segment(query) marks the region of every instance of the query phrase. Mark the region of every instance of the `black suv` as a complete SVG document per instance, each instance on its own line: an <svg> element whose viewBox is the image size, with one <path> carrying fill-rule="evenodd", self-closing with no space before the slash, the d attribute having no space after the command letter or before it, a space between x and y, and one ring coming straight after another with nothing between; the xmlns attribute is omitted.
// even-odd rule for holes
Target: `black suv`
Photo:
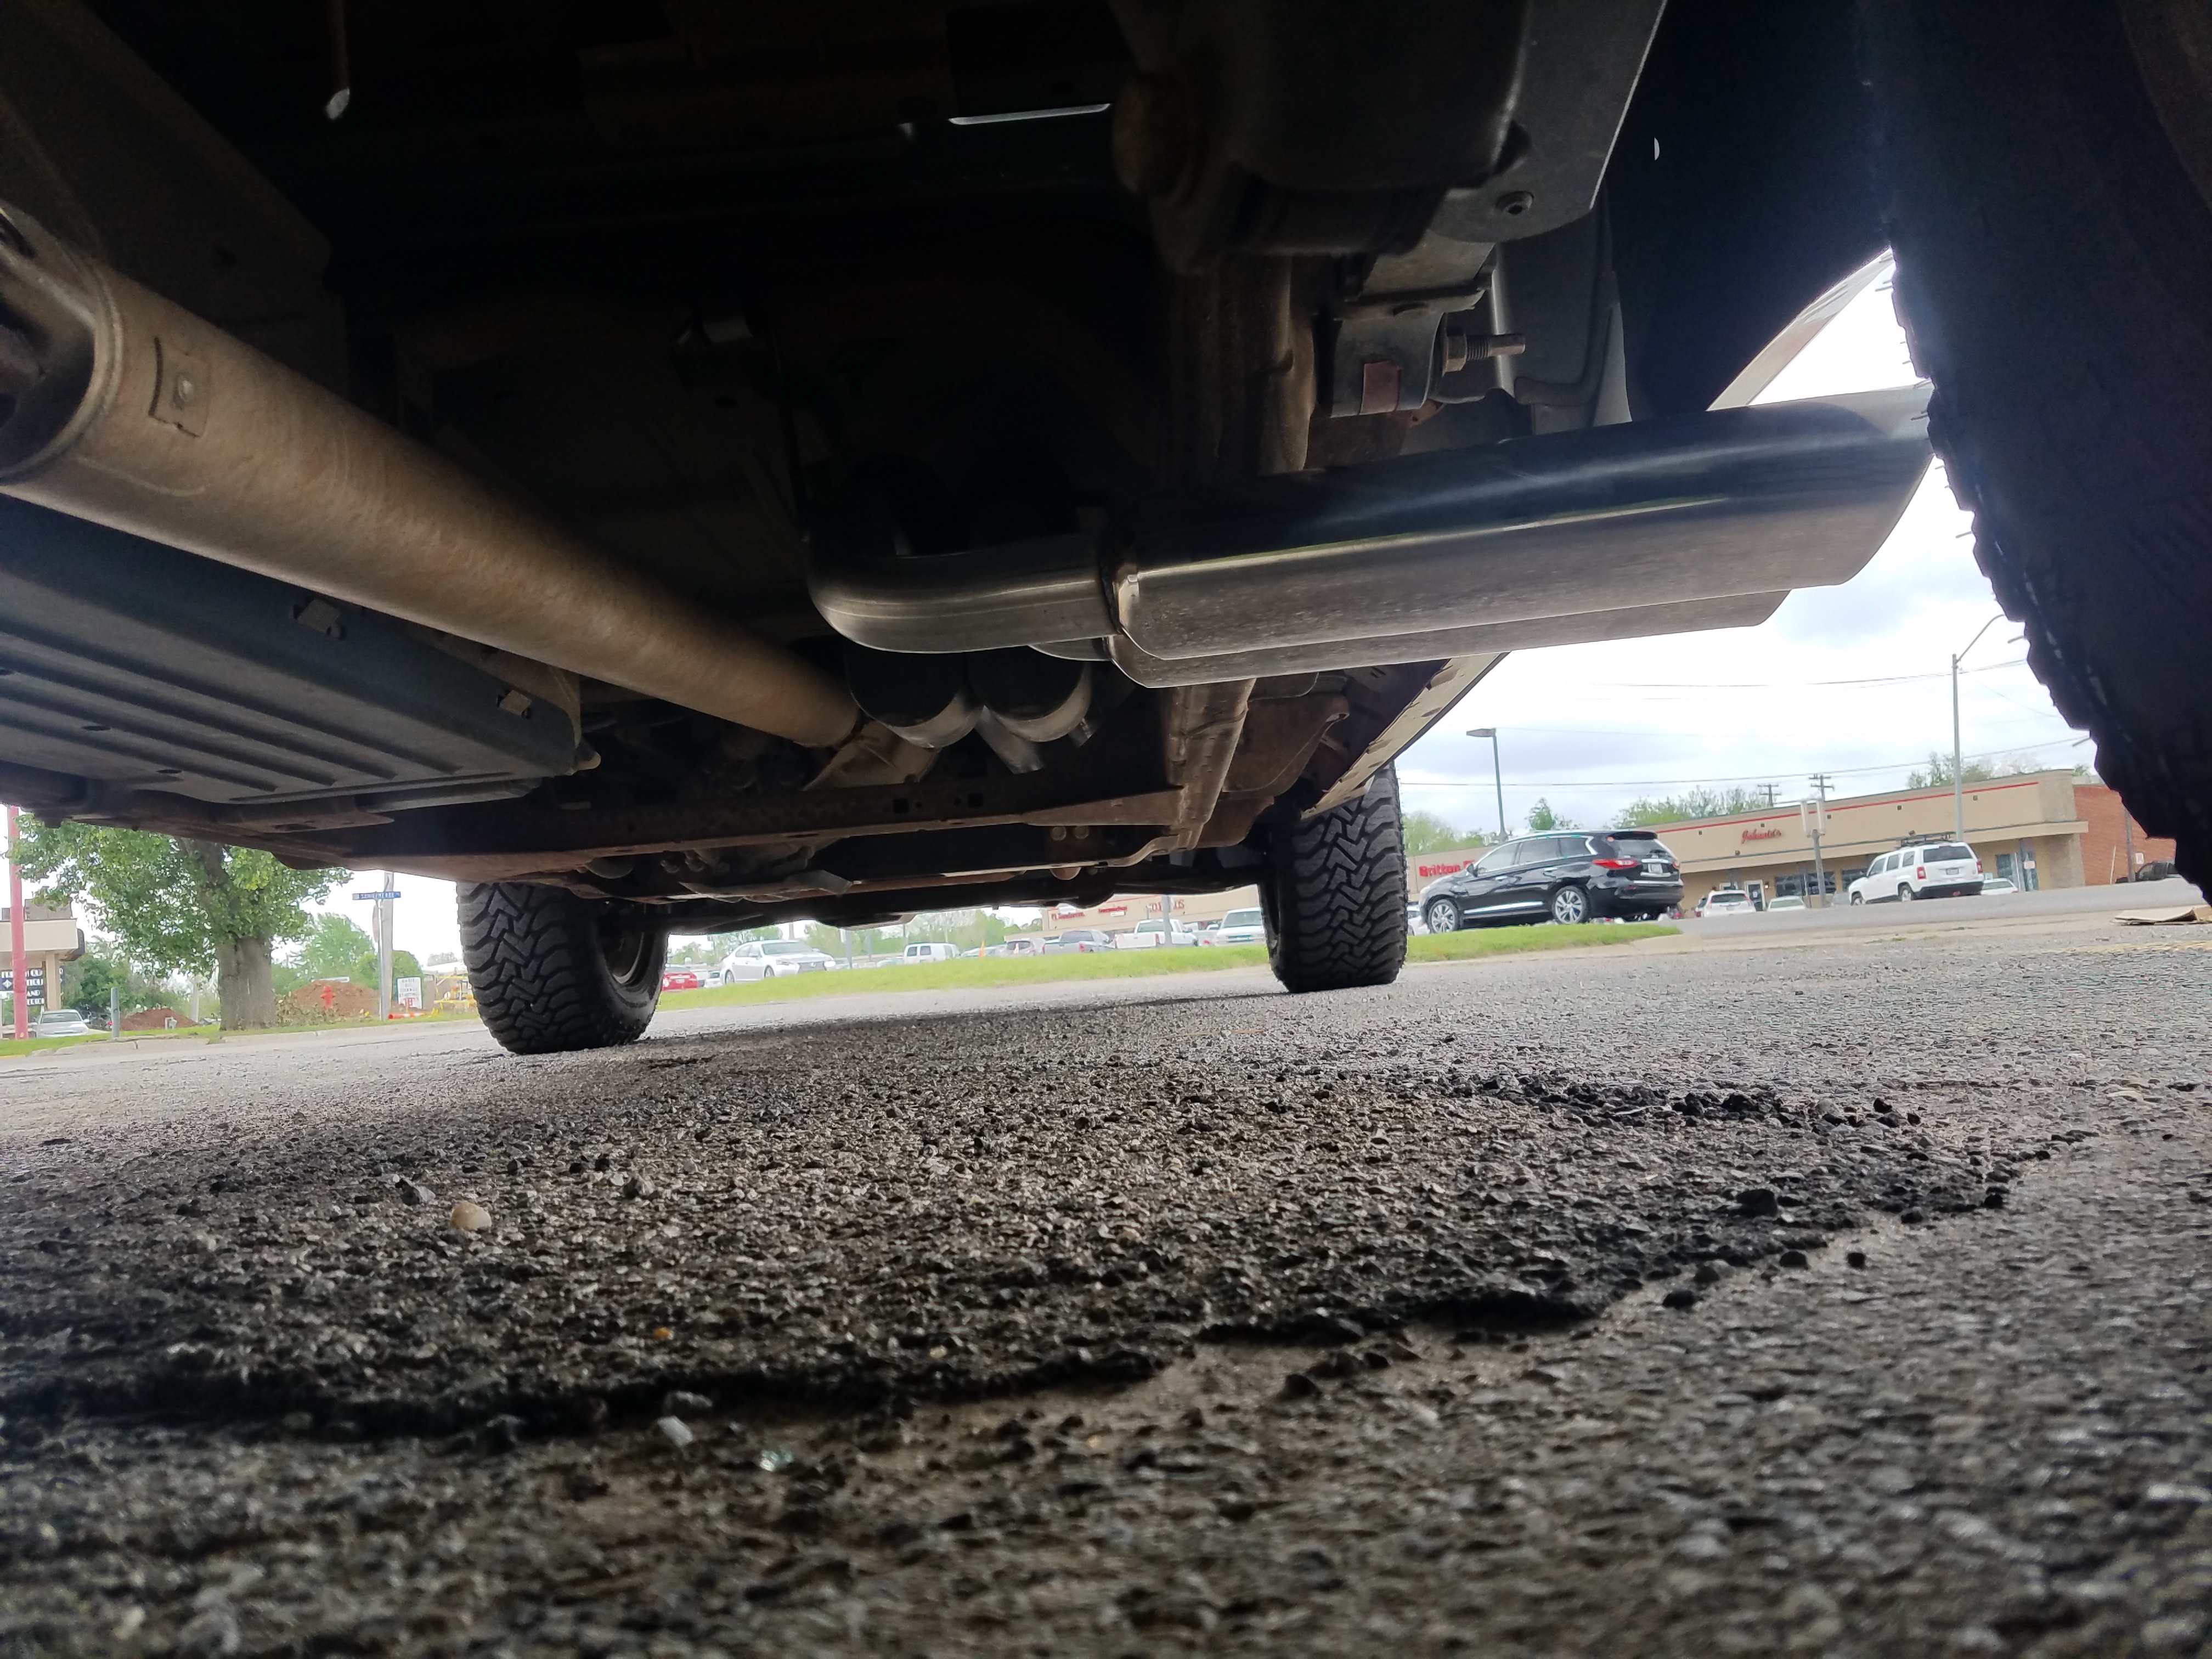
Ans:
<svg viewBox="0 0 2212 1659"><path fill-rule="evenodd" d="M1545 917L1566 925L1603 917L1650 921L1680 903L1684 891L1678 862L1652 831L1631 830L1599 833L1559 833L1519 838L1494 848L1473 866L1436 882L1422 892L1421 915L1431 933L1444 933L1468 927L1528 921Z"/></svg>

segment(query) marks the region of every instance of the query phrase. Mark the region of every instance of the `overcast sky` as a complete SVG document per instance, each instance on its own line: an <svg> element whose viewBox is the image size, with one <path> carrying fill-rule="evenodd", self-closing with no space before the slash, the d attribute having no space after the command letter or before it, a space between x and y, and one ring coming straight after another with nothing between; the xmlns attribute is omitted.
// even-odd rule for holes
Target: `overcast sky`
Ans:
<svg viewBox="0 0 2212 1659"><path fill-rule="evenodd" d="M1931 750L1951 751L1950 659L1991 617L1999 617L1966 657L1961 678L1962 744L1967 756L2069 766L2093 759L2026 666L2017 625L2003 618L1972 556L1968 518L1955 507L1940 466L1933 469L1891 538L1857 577L1843 586L1797 591L1759 627L1514 653L1398 763L1406 805L1494 835L1498 824L1490 742L1462 735L1469 726L1498 727L1507 818L1519 826L1538 798L1581 825L1602 825L1636 798L1674 794L1689 784L1777 786L1784 803L1806 794L1809 773L1826 770L1841 794L1903 787ZM1908 384L1915 380L1886 280L1863 292L1780 376L1759 403Z"/></svg>
<svg viewBox="0 0 2212 1659"><path fill-rule="evenodd" d="M1399 762L1407 805L1491 833L1498 828L1490 743L1462 735L1471 726L1499 727L1506 815L1517 826L1540 797L1578 824L1601 825L1637 797L1672 794L1690 785L1775 784L1784 802L1805 793L1808 773L1825 769L1844 794L1899 787L1929 753L1951 748L1949 659L1998 609L1972 557L1966 517L1954 506L1939 467L1933 471L1891 538L1857 578L1842 586L1797 592L1760 627L1514 653ZM1969 654L1961 685L1965 748L1968 755L2069 766L2090 758L2025 665L2015 626L2000 619ZM1760 402L1909 384L1914 378L1885 280L1863 293L1779 377ZM451 884L403 875L394 928L397 944L422 957L459 950ZM349 896L377 886L374 872L359 872L325 905L367 925L368 907Z"/></svg>

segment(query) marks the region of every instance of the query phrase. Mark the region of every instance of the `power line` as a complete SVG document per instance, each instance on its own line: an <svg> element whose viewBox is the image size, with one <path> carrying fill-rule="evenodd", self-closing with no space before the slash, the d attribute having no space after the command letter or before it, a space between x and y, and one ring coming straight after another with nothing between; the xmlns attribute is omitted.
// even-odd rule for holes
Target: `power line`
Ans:
<svg viewBox="0 0 2212 1659"><path fill-rule="evenodd" d="M1509 733L1534 733L1548 735L1595 735L1642 738L1670 738L1682 735L1680 728L1595 728L1583 727L1565 728L1522 725L1513 725L1503 728ZM2008 699L2004 700L2022 709L2027 717L2038 720L2048 720L2051 710L2038 711ZM2021 723L2015 720L1996 721L1978 720L1977 724L1984 727L1996 725Z"/></svg>
<svg viewBox="0 0 2212 1659"><path fill-rule="evenodd" d="M1905 675L1815 681L1716 682L1579 682L1583 686L1596 689L1666 690L1771 690L1811 689L1894 684L1950 678L1950 670ZM2028 659L2022 657L1961 672L1978 674L2026 665Z"/></svg>
<svg viewBox="0 0 2212 1659"><path fill-rule="evenodd" d="M1693 779L1669 778L1639 780L1592 778L1559 781L1517 780L1513 787L1528 788L1664 787L1760 781L1771 779L1775 770L1788 770L1779 767L1758 773ZM1827 769L1826 776L1859 775L1908 769L1928 764L1928 756L1909 760L1862 767ZM1480 780L1401 778L1402 787L1475 787ZM1999 758L2041 746L2035 743L1968 755L1966 759L1980 761Z"/></svg>

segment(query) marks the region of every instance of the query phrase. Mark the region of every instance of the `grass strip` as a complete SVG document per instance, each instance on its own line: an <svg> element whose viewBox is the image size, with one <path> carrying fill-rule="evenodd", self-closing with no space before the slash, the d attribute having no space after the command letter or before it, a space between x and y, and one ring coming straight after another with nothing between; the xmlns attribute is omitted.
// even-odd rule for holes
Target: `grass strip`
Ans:
<svg viewBox="0 0 2212 1659"><path fill-rule="evenodd" d="M823 996L993 988L1066 981L1121 979L1210 972L1267 965L1266 948L1255 945L1208 947L1191 946L1024 958L980 958L915 966L896 965L823 972L693 991L665 992L659 1000L663 1008L681 1009L781 1002ZM1408 941L1408 961L1415 963L1457 960L1500 954L1630 943L1679 931L1663 924L1586 924L1579 927L1528 926L1415 937Z"/></svg>
<svg viewBox="0 0 2212 1659"><path fill-rule="evenodd" d="M92 1036L83 1036L0 1039L0 1058L36 1054L88 1042L106 1041L106 1033L99 1033Z"/></svg>
<svg viewBox="0 0 2212 1659"><path fill-rule="evenodd" d="M479 1023L477 1014L441 1012L417 1016L410 1020L381 1022L372 1017L352 1019L248 1028L228 1033L212 1021L198 1025L123 1031L119 1041L127 1045L144 1041L169 1042L196 1038L210 1042L234 1038L369 1031L428 1024ZM100 1030L90 1036L26 1039L0 1039L0 1059L38 1054L71 1046L111 1041L107 1033Z"/></svg>

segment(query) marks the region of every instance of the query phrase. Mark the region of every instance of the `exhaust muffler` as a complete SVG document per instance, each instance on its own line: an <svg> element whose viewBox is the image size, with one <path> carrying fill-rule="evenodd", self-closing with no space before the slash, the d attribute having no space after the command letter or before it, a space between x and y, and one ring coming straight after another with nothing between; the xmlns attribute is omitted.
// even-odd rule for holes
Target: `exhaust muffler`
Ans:
<svg viewBox="0 0 2212 1659"><path fill-rule="evenodd" d="M1329 471L1263 478L1239 487L1155 500L1099 538L1071 534L930 557L819 542L810 581L817 609L847 638L884 650L927 654L1099 640L1117 662L1176 664L1284 652L1343 666L1486 648L1449 637L1458 630L1510 629L1532 643L1562 643L1579 630L1561 619L1590 617L1595 638L1675 630L1691 602L1741 602L1846 580L1867 563L1902 514L1930 459L1924 386L1613 426ZM1223 671L1153 669L1152 684L1237 676Z"/></svg>

